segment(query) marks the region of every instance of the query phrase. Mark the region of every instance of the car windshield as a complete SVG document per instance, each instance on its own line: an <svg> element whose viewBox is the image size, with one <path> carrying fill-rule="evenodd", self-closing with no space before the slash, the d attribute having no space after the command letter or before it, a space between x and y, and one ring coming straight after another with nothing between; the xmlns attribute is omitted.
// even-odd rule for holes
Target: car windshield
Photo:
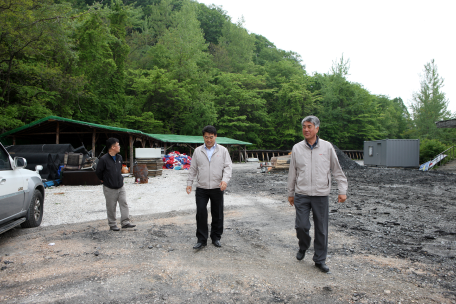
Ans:
<svg viewBox="0 0 456 304"><path fill-rule="evenodd" d="M6 151L0 145L0 170L6 170L11 169L10 160L8 155Z"/></svg>

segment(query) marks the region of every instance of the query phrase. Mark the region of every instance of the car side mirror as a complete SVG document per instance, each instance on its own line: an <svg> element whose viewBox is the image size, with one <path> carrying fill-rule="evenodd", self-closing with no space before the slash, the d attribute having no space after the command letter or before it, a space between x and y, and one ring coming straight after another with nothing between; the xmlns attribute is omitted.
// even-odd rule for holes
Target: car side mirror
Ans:
<svg viewBox="0 0 456 304"><path fill-rule="evenodd" d="M14 169L18 169L25 168L27 166L27 162L25 158L19 157L15 157L14 160Z"/></svg>

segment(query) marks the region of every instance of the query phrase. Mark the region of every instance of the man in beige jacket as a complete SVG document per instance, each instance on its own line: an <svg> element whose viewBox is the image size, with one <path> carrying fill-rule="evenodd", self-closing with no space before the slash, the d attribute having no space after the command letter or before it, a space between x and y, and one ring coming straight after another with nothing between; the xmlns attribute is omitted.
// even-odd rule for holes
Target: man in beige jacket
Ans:
<svg viewBox="0 0 456 304"><path fill-rule="evenodd" d="M186 192L190 195L193 183L196 179L198 185L195 192L197 210L196 219L197 225L196 236L198 240L192 249L200 249L207 245L208 233L208 219L207 206L209 199L211 202L211 213L212 219L210 236L213 244L217 247L221 247L220 241L223 231L223 216L224 199L223 194L231 177L232 167L232 162L228 150L224 147L216 143L217 133L216 128L212 126L206 126L203 130L204 145L197 147L194 152L188 176Z"/></svg>
<svg viewBox="0 0 456 304"><path fill-rule="evenodd" d="M338 202L343 203L346 199L346 193L348 185L347 180L340 166L336 153L332 144L319 138L317 135L319 128L320 122L318 118L314 116L306 116L302 122L303 134L305 139L293 146L288 177L288 200L291 206L295 206L296 214L295 227L299 244L299 250L296 257L299 261L303 259L306 251L311 246L311 239L309 232L311 226L309 216L312 209L315 233L314 238L314 254L313 259L315 266L324 272L329 272L329 269L325 262L327 254L328 238L329 196L331 188L331 172L338 184L339 195L338 196Z"/></svg>

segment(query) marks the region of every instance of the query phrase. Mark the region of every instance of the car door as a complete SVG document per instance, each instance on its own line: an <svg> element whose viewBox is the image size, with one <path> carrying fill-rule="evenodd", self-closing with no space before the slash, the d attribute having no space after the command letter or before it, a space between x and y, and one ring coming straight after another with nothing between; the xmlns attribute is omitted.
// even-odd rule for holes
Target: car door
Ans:
<svg viewBox="0 0 456 304"><path fill-rule="evenodd" d="M24 206L25 193L24 188L24 179L21 174L21 169L13 169L12 161L5 149L0 145L0 223L6 221L22 211Z"/></svg>

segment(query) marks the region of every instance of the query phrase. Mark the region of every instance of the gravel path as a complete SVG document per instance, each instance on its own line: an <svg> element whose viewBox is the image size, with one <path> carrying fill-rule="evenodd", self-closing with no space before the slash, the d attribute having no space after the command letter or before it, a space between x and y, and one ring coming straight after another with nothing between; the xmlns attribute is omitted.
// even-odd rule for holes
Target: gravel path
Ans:
<svg viewBox="0 0 456 304"><path fill-rule="evenodd" d="M133 220L135 216L195 209L195 199L193 194L189 195L185 192L188 170L164 170L162 176L149 178L149 183L145 184L136 184L133 177L125 178L125 185L127 193L127 201L129 205L130 214ZM76 223L97 220L107 219L105 201L101 184L98 186L60 186L46 189L45 208L42 226ZM245 196L237 194L231 194L229 185L225 197L225 206L249 205L253 205L253 202ZM240 168L253 172L257 172L258 163L250 163L248 164L234 164L235 169ZM277 203L274 199L265 198L262 204ZM117 208L117 218L120 219L120 212Z"/></svg>
<svg viewBox="0 0 456 304"><path fill-rule="evenodd" d="M75 187L57 187L46 192L45 207L45 221L42 226L32 229L16 228L0 235L0 303L214 303L367 303L371 304L388 303L439 303L456 304L456 228L454 220L456 216L456 174L394 169L344 169L349 182L348 199L344 204L336 203L337 189L334 182L330 196L330 231L327 263L331 270L328 274L320 273L312 261L313 245L308 251L303 261L296 261L297 242L294 227L295 210L285 201L286 171L275 171L268 174L257 173L258 164L234 164L233 177L227 190L222 248L217 248L211 244L199 251L191 249L195 241L195 209L194 196L185 194L186 171L165 171L162 177L150 179L150 184L138 185L128 179L126 184L129 202L136 227L115 232L108 229L101 186Z"/></svg>

